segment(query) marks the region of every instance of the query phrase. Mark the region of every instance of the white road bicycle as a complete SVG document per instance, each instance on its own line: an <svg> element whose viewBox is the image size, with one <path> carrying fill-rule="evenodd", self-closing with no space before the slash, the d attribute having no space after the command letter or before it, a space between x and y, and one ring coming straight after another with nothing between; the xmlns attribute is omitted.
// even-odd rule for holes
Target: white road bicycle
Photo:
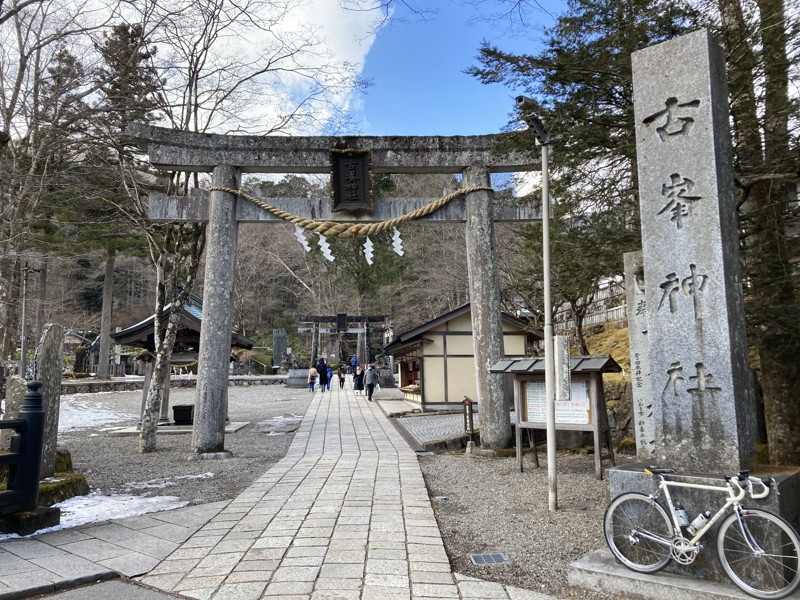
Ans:
<svg viewBox="0 0 800 600"><path fill-rule="evenodd" d="M620 562L633 571L650 574L662 569L672 560L684 565L692 564L703 548L699 541L722 519L717 535L717 551L722 567L733 582L746 593L759 599L780 599L792 594L800 584L799 558L800 540L794 528L781 517L765 510L744 507L741 503L747 494L754 499L766 498L775 485L773 478L760 479L749 476L749 471L741 471L738 476L725 476L725 486L704 485L670 480L664 477L675 470L653 467L644 470L659 480L656 491L650 495L634 492L623 493L610 502L604 516L604 533L611 551ZM709 512L701 514L691 523L674 503L670 492L670 488L691 488L727 493L725 504L713 515ZM658 500L663 495L667 510Z"/></svg>

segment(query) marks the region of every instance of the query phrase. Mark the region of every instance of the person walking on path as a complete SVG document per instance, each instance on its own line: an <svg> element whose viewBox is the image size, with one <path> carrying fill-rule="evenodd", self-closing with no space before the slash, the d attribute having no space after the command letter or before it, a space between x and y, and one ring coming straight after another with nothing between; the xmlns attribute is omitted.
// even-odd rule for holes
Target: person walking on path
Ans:
<svg viewBox="0 0 800 600"><path fill-rule="evenodd" d="M356 355L351 356L350 365L350 370L349 372L355 376L356 372L356 368L358 365L358 360Z"/></svg>
<svg viewBox="0 0 800 600"><path fill-rule="evenodd" d="M324 358L320 358L319 362L316 368L317 372L318 370L319 378L320 388L323 393L326 389L328 381L328 368Z"/></svg>
<svg viewBox="0 0 800 600"><path fill-rule="evenodd" d="M317 378L319 374L316 368L312 366L309 370L307 379L309 391L313 392Z"/></svg>
<svg viewBox="0 0 800 600"><path fill-rule="evenodd" d="M333 372L332 368L329 364L326 371L327 375L327 390L330 391L333 377Z"/></svg>
<svg viewBox="0 0 800 600"><path fill-rule="evenodd" d="M345 366L342 364L339 365L338 374L337 372L340 390L344 388L346 373Z"/></svg>
<svg viewBox="0 0 800 600"><path fill-rule="evenodd" d="M355 372L353 378L355 394L357 396L363 395L364 389L364 374L362 370L361 366L355 366Z"/></svg>
<svg viewBox="0 0 800 600"><path fill-rule="evenodd" d="M367 392L369 402L373 401L372 397L374 392L375 388L379 381L379 377L374 364L369 364L366 371L364 375L364 382Z"/></svg>

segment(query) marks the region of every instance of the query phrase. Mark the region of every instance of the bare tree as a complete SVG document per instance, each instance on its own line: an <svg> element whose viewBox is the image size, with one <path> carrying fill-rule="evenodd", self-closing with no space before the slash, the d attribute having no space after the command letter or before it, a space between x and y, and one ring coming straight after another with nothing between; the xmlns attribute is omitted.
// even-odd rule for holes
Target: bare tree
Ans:
<svg viewBox="0 0 800 600"><path fill-rule="evenodd" d="M157 98L165 123L184 131L263 134L317 128L343 114L337 103L358 84L351 65L335 63L311 30L289 28L289 17L297 5L289 0L283 2L210 0L147 4L140 15L141 45L156 44L159 53L152 52L152 68L158 72L161 85ZM197 276L205 239L204 224L154 225L146 221L147 186L142 183L142 166L125 153L119 152L120 166L124 171L128 199L118 205L146 236L156 271L156 323L162 323L164 332L157 325L154 373L147 398L140 436L139 451L148 452L156 449L155 431L180 313ZM168 187L172 194L186 194L191 188L207 186L208 182L197 173L171 173Z"/></svg>
<svg viewBox="0 0 800 600"><path fill-rule="evenodd" d="M92 3L56 0L48 2L16 2L9 6L0 5L0 148L4 153L0 165L0 312L2 316L0 355L7 357L13 353L16 346L21 256L33 248L31 229L41 215L40 205L70 183L81 151L78 141L84 122L92 112L85 99L95 90L88 83L86 72L80 58L86 37L101 27L115 10L108 4L99 12Z"/></svg>

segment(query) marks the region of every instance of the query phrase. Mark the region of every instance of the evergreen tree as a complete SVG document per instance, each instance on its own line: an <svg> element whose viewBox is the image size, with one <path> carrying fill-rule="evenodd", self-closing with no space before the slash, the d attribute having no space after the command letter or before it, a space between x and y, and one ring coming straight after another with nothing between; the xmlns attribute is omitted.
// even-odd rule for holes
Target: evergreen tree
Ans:
<svg viewBox="0 0 800 600"><path fill-rule="evenodd" d="M512 55L485 43L479 57L482 66L469 71L485 83L504 83L535 96L555 142L553 155L554 193L557 203L565 203L593 215L609 209L630 213L623 221L631 229L618 253L640 246L631 238L638 235L638 203L631 87L630 53L704 25L713 27L726 46L737 181L741 193L738 202L743 243L745 294L749 342L754 347L764 391L770 442L770 456L773 463L800 464L800 440L795 433L800 425L795 389L800 370L800 289L797 270L798 246L792 241L799 214L789 192L795 186L800 166L797 126L800 105L789 95L791 68L800 54L798 13L779 0L762 0L746 5L739 0L717 0L695 10L684 3L669 0L652 3L639 0L571 0L568 13L558 19L556 26L546 31L545 50L537 55ZM554 250L553 263L561 262Z"/></svg>
<svg viewBox="0 0 800 600"><path fill-rule="evenodd" d="M80 228L82 241L87 247L105 251L105 272L103 283L98 369L97 377L108 377L111 325L113 301L114 267L117 253L142 254L145 249L144 238L130 227L129 212L125 206L128 197L119 175L119 165L134 158L125 131L130 122L152 120L157 104L159 82L151 63L155 51L147 47L142 34L142 26L121 23L114 26L95 47L103 62L94 73L95 83L100 92L101 98L95 109L97 116L92 122L93 143L86 159L87 185L91 190L86 202L82 202L78 210L84 214L86 226Z"/></svg>
<svg viewBox="0 0 800 600"><path fill-rule="evenodd" d="M800 20L795 2L793 10L781 0L762 0L745 6L738 0L718 0L719 32L727 51L735 157L736 181L738 186L745 282L745 306L748 322L748 335L763 389L768 434L770 461L774 464L800 465L800 413L796 391L800 370L800 274L797 267L800 254L796 231L800 221L800 211L790 195L793 188L796 200L797 181L800 176L800 135L796 126L800 119L800 103L789 95L791 67L800 59Z"/></svg>
<svg viewBox="0 0 800 600"><path fill-rule="evenodd" d="M555 26L545 30L544 50L535 55L514 55L486 42L478 54L481 65L468 70L484 83L502 83L532 96L553 141L551 156L551 191L554 215L551 236L553 306L569 305L574 314L580 351L586 352L581 322L600 280L623 274L622 253L640 248L631 63L630 53L697 28L699 15L685 4L668 1L630 0L572 0L567 13L559 17ZM523 229L524 246L520 265L506 274L520 286L516 292L532 312L541 316L541 225L535 224ZM531 145L534 137L524 130L518 137L518 144Z"/></svg>

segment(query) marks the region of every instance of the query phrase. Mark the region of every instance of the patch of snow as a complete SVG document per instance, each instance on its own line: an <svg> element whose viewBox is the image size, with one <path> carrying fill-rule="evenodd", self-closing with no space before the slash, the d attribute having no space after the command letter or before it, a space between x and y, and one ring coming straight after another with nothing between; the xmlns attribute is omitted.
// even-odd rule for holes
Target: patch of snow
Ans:
<svg viewBox="0 0 800 600"><path fill-rule="evenodd" d="M163 489L177 485L176 483L163 479L157 479L144 482L132 482L124 484L124 488L126 492L136 489L136 490L151 489Z"/></svg>
<svg viewBox="0 0 800 600"><path fill-rule="evenodd" d="M106 496L93 492L85 496L77 496L54 505L62 510L60 524L53 527L40 530L30 535L39 535L44 533L66 529L86 524L140 515L148 513L181 508L190 504L175 496L168 496L150 497L126 495L116 495ZM2 534L0 540L21 537L16 534Z"/></svg>
<svg viewBox="0 0 800 600"><path fill-rule="evenodd" d="M97 396L104 394L110 394L114 392L102 392L90 394L77 394L62 396L60 405L59 420L59 431L64 432L79 429L89 429L138 419L139 415L134 413L110 409L97 402Z"/></svg>
<svg viewBox="0 0 800 600"><path fill-rule="evenodd" d="M213 472L208 472L200 474L194 475L188 475L174 477L177 479L208 479L213 478L214 474Z"/></svg>

